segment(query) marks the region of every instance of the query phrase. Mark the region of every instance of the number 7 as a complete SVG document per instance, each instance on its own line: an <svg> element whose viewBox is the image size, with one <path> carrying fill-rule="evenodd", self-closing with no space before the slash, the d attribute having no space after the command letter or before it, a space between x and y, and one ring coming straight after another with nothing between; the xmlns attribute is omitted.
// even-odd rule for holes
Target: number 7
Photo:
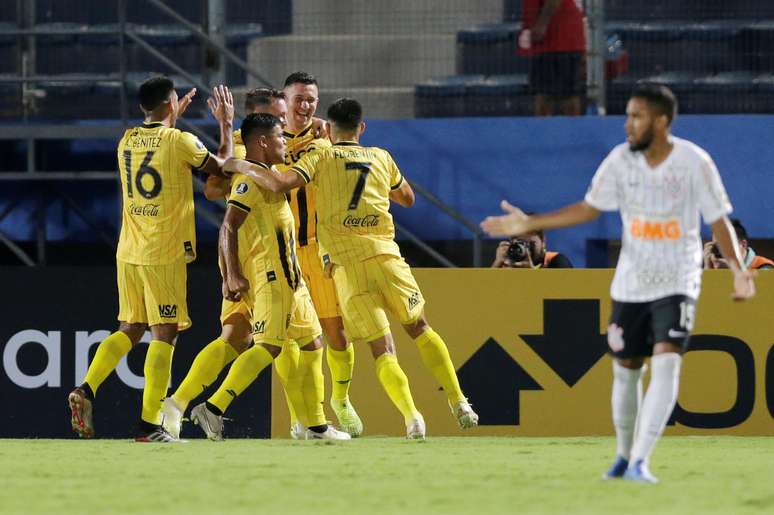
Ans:
<svg viewBox="0 0 774 515"><path fill-rule="evenodd" d="M371 164L370 162L347 162L345 165L345 170L355 170L359 171L359 176L347 209L352 210L356 209L364 191L367 178L370 172Z"/></svg>

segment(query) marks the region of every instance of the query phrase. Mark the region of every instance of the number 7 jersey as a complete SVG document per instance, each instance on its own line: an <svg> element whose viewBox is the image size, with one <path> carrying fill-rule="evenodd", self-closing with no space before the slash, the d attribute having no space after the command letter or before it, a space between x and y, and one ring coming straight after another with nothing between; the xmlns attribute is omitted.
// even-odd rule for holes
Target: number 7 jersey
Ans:
<svg viewBox="0 0 774 515"><path fill-rule="evenodd" d="M203 167L209 157L209 152L194 135L155 122L128 129L118 144L117 155L122 188L122 224L117 253L117 259L124 262L141 265L160 265L172 263L182 258L189 262L195 258L195 221L191 169Z"/></svg>
<svg viewBox="0 0 774 515"><path fill-rule="evenodd" d="M313 182L317 188L317 231L322 255L328 254L332 263L343 264L362 261L378 255L400 255L399 246L394 242L395 230L393 220L389 210L390 203L389 196L391 190L400 187L403 178L397 166L388 152L378 147L363 147L353 142L340 142L329 148L323 148L305 155L291 168L307 182Z"/></svg>

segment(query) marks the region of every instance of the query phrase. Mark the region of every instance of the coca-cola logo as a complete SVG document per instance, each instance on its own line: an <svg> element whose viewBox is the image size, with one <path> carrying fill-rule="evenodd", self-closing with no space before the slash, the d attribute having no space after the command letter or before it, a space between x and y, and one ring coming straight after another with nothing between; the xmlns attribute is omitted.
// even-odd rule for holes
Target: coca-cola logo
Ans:
<svg viewBox="0 0 774 515"><path fill-rule="evenodd" d="M138 205L133 203L128 206L129 213L138 216L155 217L159 215L160 205L154 204L150 204Z"/></svg>
<svg viewBox="0 0 774 515"><path fill-rule="evenodd" d="M373 227L378 226L379 222L379 215L367 215L360 217L355 217L347 214L343 221L343 225L346 227L355 227L359 228L368 227Z"/></svg>

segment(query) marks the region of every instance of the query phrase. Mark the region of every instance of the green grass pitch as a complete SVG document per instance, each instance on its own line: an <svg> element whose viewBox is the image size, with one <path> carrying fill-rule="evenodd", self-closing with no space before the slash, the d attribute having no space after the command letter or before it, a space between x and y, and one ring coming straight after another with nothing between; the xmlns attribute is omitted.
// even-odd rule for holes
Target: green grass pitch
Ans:
<svg viewBox="0 0 774 515"><path fill-rule="evenodd" d="M0 440L0 514L133 514L150 513L173 514L367 514L608 514L719 514L774 513L774 437L666 437L658 445L651 468L662 484L646 485L600 479L614 455L613 438L430 438L425 443L391 438L366 438L343 443L297 442L286 440L232 440L217 444L197 439L180 445L138 444L123 440Z"/></svg>

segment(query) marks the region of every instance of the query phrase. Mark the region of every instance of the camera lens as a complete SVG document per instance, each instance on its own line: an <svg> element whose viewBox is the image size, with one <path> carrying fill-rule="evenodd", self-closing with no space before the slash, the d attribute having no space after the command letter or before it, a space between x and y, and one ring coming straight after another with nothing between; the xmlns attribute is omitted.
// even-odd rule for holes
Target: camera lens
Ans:
<svg viewBox="0 0 774 515"><path fill-rule="evenodd" d="M515 240L509 245L507 253L507 257L513 262L519 262L524 261L527 257L529 251L526 242L519 240Z"/></svg>

